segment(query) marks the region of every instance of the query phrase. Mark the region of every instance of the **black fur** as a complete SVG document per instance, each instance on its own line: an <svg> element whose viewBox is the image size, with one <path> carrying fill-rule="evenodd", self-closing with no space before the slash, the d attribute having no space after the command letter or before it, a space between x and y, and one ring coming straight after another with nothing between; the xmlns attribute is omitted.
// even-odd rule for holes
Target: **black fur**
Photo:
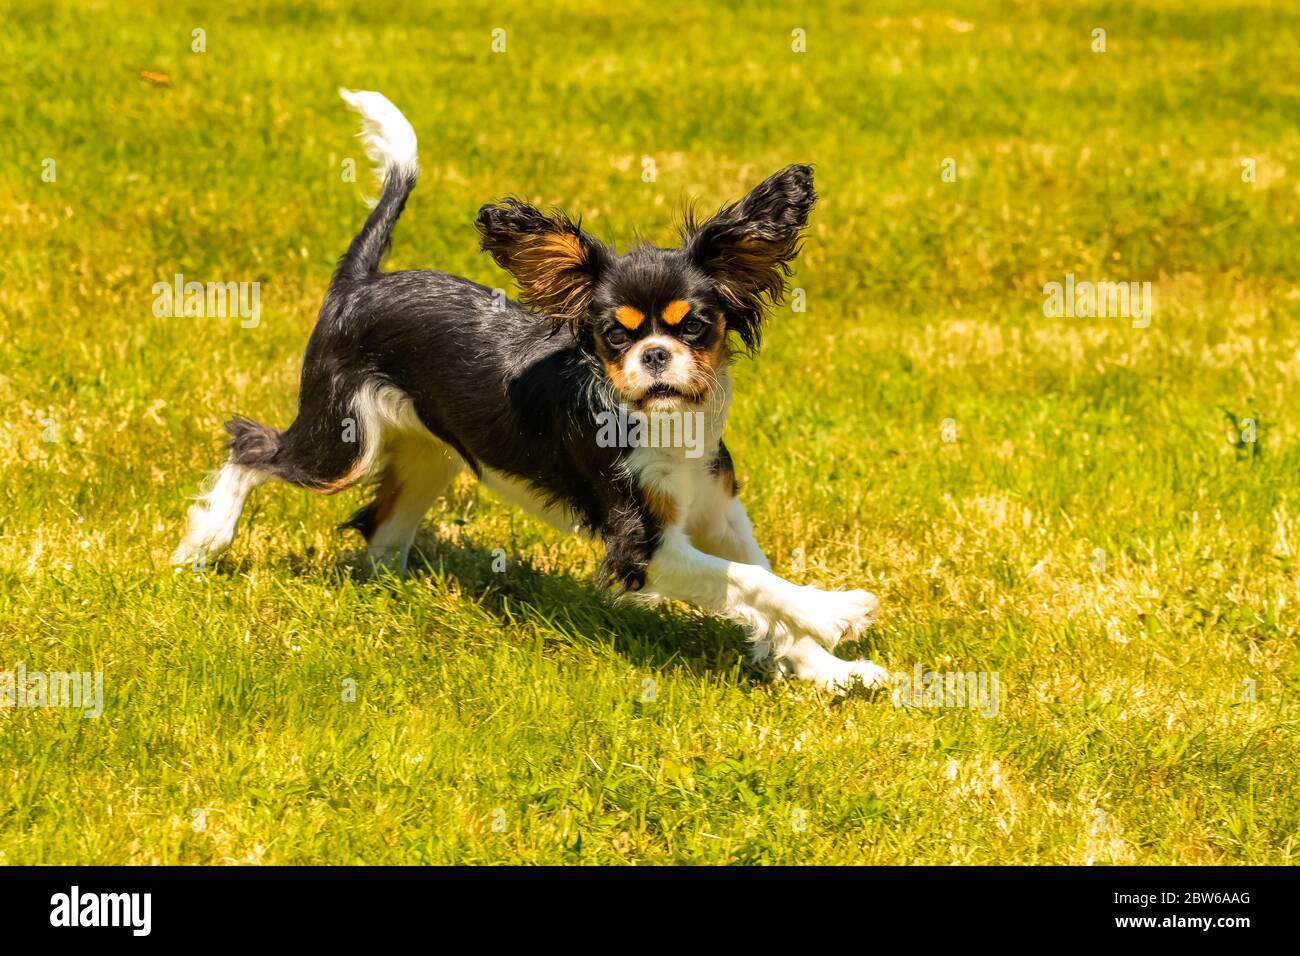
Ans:
<svg viewBox="0 0 1300 956"><path fill-rule="evenodd" d="M350 244L348 249L341 258L335 276L358 281L378 272L378 267L390 244L392 230L405 207L406 201L415 185L417 175L413 170L396 173L386 181L379 200L370 214L362 229Z"/></svg>
<svg viewBox="0 0 1300 956"><path fill-rule="evenodd" d="M339 525L340 530L354 530L361 534L367 541L371 539L377 529L379 522L379 508L377 500L371 500L353 513L348 520Z"/></svg>
<svg viewBox="0 0 1300 956"><path fill-rule="evenodd" d="M761 337L761 325L766 309L782 300L790 267L802 244L801 234L816 199L810 166L793 164L762 183L740 202L727 206L701 225L689 213L682 233L686 251L691 263L712 277L716 290L725 303L728 330L735 332L751 352L758 347Z"/></svg>

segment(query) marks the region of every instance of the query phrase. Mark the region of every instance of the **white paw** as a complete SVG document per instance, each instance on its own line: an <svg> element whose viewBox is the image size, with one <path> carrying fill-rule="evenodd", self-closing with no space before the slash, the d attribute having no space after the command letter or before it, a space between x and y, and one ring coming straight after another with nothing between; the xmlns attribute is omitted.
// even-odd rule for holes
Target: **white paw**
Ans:
<svg viewBox="0 0 1300 956"><path fill-rule="evenodd" d="M823 668L813 681L822 689L835 694L843 694L857 687L870 690L882 687L888 683L889 675L885 669L868 660L841 661L837 659L835 663L843 666Z"/></svg>
<svg viewBox="0 0 1300 956"><path fill-rule="evenodd" d="M845 681L846 689L858 684L867 689L877 689L887 685L890 678L889 671L867 659L860 659L847 662L848 666Z"/></svg>
<svg viewBox="0 0 1300 956"><path fill-rule="evenodd" d="M200 506L192 507L188 515L186 533L170 559L172 565L192 565L203 567L228 549L234 538L233 529L213 521L210 513Z"/></svg>
<svg viewBox="0 0 1300 956"><path fill-rule="evenodd" d="M186 566L192 566L199 570L204 570L214 560L227 549L228 543L218 546L214 544L209 546L186 539L180 543L170 558L170 564L177 567Z"/></svg>
<svg viewBox="0 0 1300 956"><path fill-rule="evenodd" d="M857 687L869 690L877 689L888 685L890 677L889 672L879 665L864 659L849 661L841 660L830 655L819 655L814 657L789 658L777 661L776 674L778 678L793 677L813 684L824 691L835 694L844 694Z"/></svg>
<svg viewBox="0 0 1300 956"><path fill-rule="evenodd" d="M828 650L832 650L843 640L857 638L878 619L880 606L878 598L873 594L864 590L829 592L810 587L801 589L797 606L792 609L791 617L796 629L814 638Z"/></svg>

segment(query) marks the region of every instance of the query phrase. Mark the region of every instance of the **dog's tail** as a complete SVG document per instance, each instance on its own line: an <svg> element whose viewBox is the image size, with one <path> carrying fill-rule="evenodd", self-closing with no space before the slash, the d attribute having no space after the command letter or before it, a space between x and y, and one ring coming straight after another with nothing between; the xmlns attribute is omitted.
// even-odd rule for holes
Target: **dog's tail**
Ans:
<svg viewBox="0 0 1300 956"><path fill-rule="evenodd" d="M265 467L274 463L283 446L283 432L236 415L224 425L231 436L229 444L231 460L238 464L251 467Z"/></svg>
<svg viewBox="0 0 1300 956"><path fill-rule="evenodd" d="M361 138L367 157L375 164L382 183L381 195L361 230L352 241L336 268L334 279L362 279L377 272L381 260L388 248L392 230L418 178L417 140L413 128L401 112L379 92L340 90L340 95L362 118Z"/></svg>
<svg viewBox="0 0 1300 956"><path fill-rule="evenodd" d="M300 419L286 431L281 431L237 415L224 424L230 436L228 447L230 462L261 474L310 490L332 492L353 483L342 478L355 456L333 457L302 453L303 435L294 433L301 430ZM307 436L307 441L319 440L318 436Z"/></svg>

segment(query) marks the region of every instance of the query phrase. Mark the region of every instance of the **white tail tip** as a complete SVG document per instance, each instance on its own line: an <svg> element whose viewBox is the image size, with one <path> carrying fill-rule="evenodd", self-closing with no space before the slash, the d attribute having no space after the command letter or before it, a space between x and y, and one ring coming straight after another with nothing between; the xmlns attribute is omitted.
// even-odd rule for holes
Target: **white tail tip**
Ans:
<svg viewBox="0 0 1300 956"><path fill-rule="evenodd" d="M352 91L341 87L339 93L346 103L362 117L362 129L358 135L362 142L367 156L376 166L382 182L386 182L392 174L417 175L419 171L416 134L410 124L401 112L381 93L370 91Z"/></svg>

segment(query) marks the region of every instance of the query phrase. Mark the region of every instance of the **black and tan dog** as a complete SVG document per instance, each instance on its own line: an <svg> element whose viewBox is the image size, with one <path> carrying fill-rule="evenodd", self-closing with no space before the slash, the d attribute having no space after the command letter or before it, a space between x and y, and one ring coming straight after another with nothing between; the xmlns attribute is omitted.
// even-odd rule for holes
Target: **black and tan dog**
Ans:
<svg viewBox="0 0 1300 956"><path fill-rule="evenodd" d="M878 686L887 674L871 661L841 661L830 650L872 623L879 603L866 591L831 592L794 584L772 574L737 495L732 461L721 439L730 398L730 336L754 350L766 308L784 296L786 278L815 199L810 168L796 164L779 172L705 222L687 222L679 249L638 246L621 256L562 215L547 215L515 199L482 207L477 222L483 248L517 279L526 308L470 280L432 270L380 272L380 262L418 173L415 133L401 113L379 93L342 91L345 99L363 117L362 139L384 178L381 198L339 262L303 360L297 419L283 432L239 417L230 422L230 459L193 509L175 563L215 556L229 546L250 490L271 478L327 494L369 481L376 495L349 523L365 536L372 558L401 569L424 514L466 466L492 491L557 526L599 538L604 545L603 575L629 597L683 600L749 627L756 659L771 658L777 671L839 691L856 682ZM650 420L690 416L699 423L701 455L681 443L601 440L601 423L633 413Z"/></svg>

